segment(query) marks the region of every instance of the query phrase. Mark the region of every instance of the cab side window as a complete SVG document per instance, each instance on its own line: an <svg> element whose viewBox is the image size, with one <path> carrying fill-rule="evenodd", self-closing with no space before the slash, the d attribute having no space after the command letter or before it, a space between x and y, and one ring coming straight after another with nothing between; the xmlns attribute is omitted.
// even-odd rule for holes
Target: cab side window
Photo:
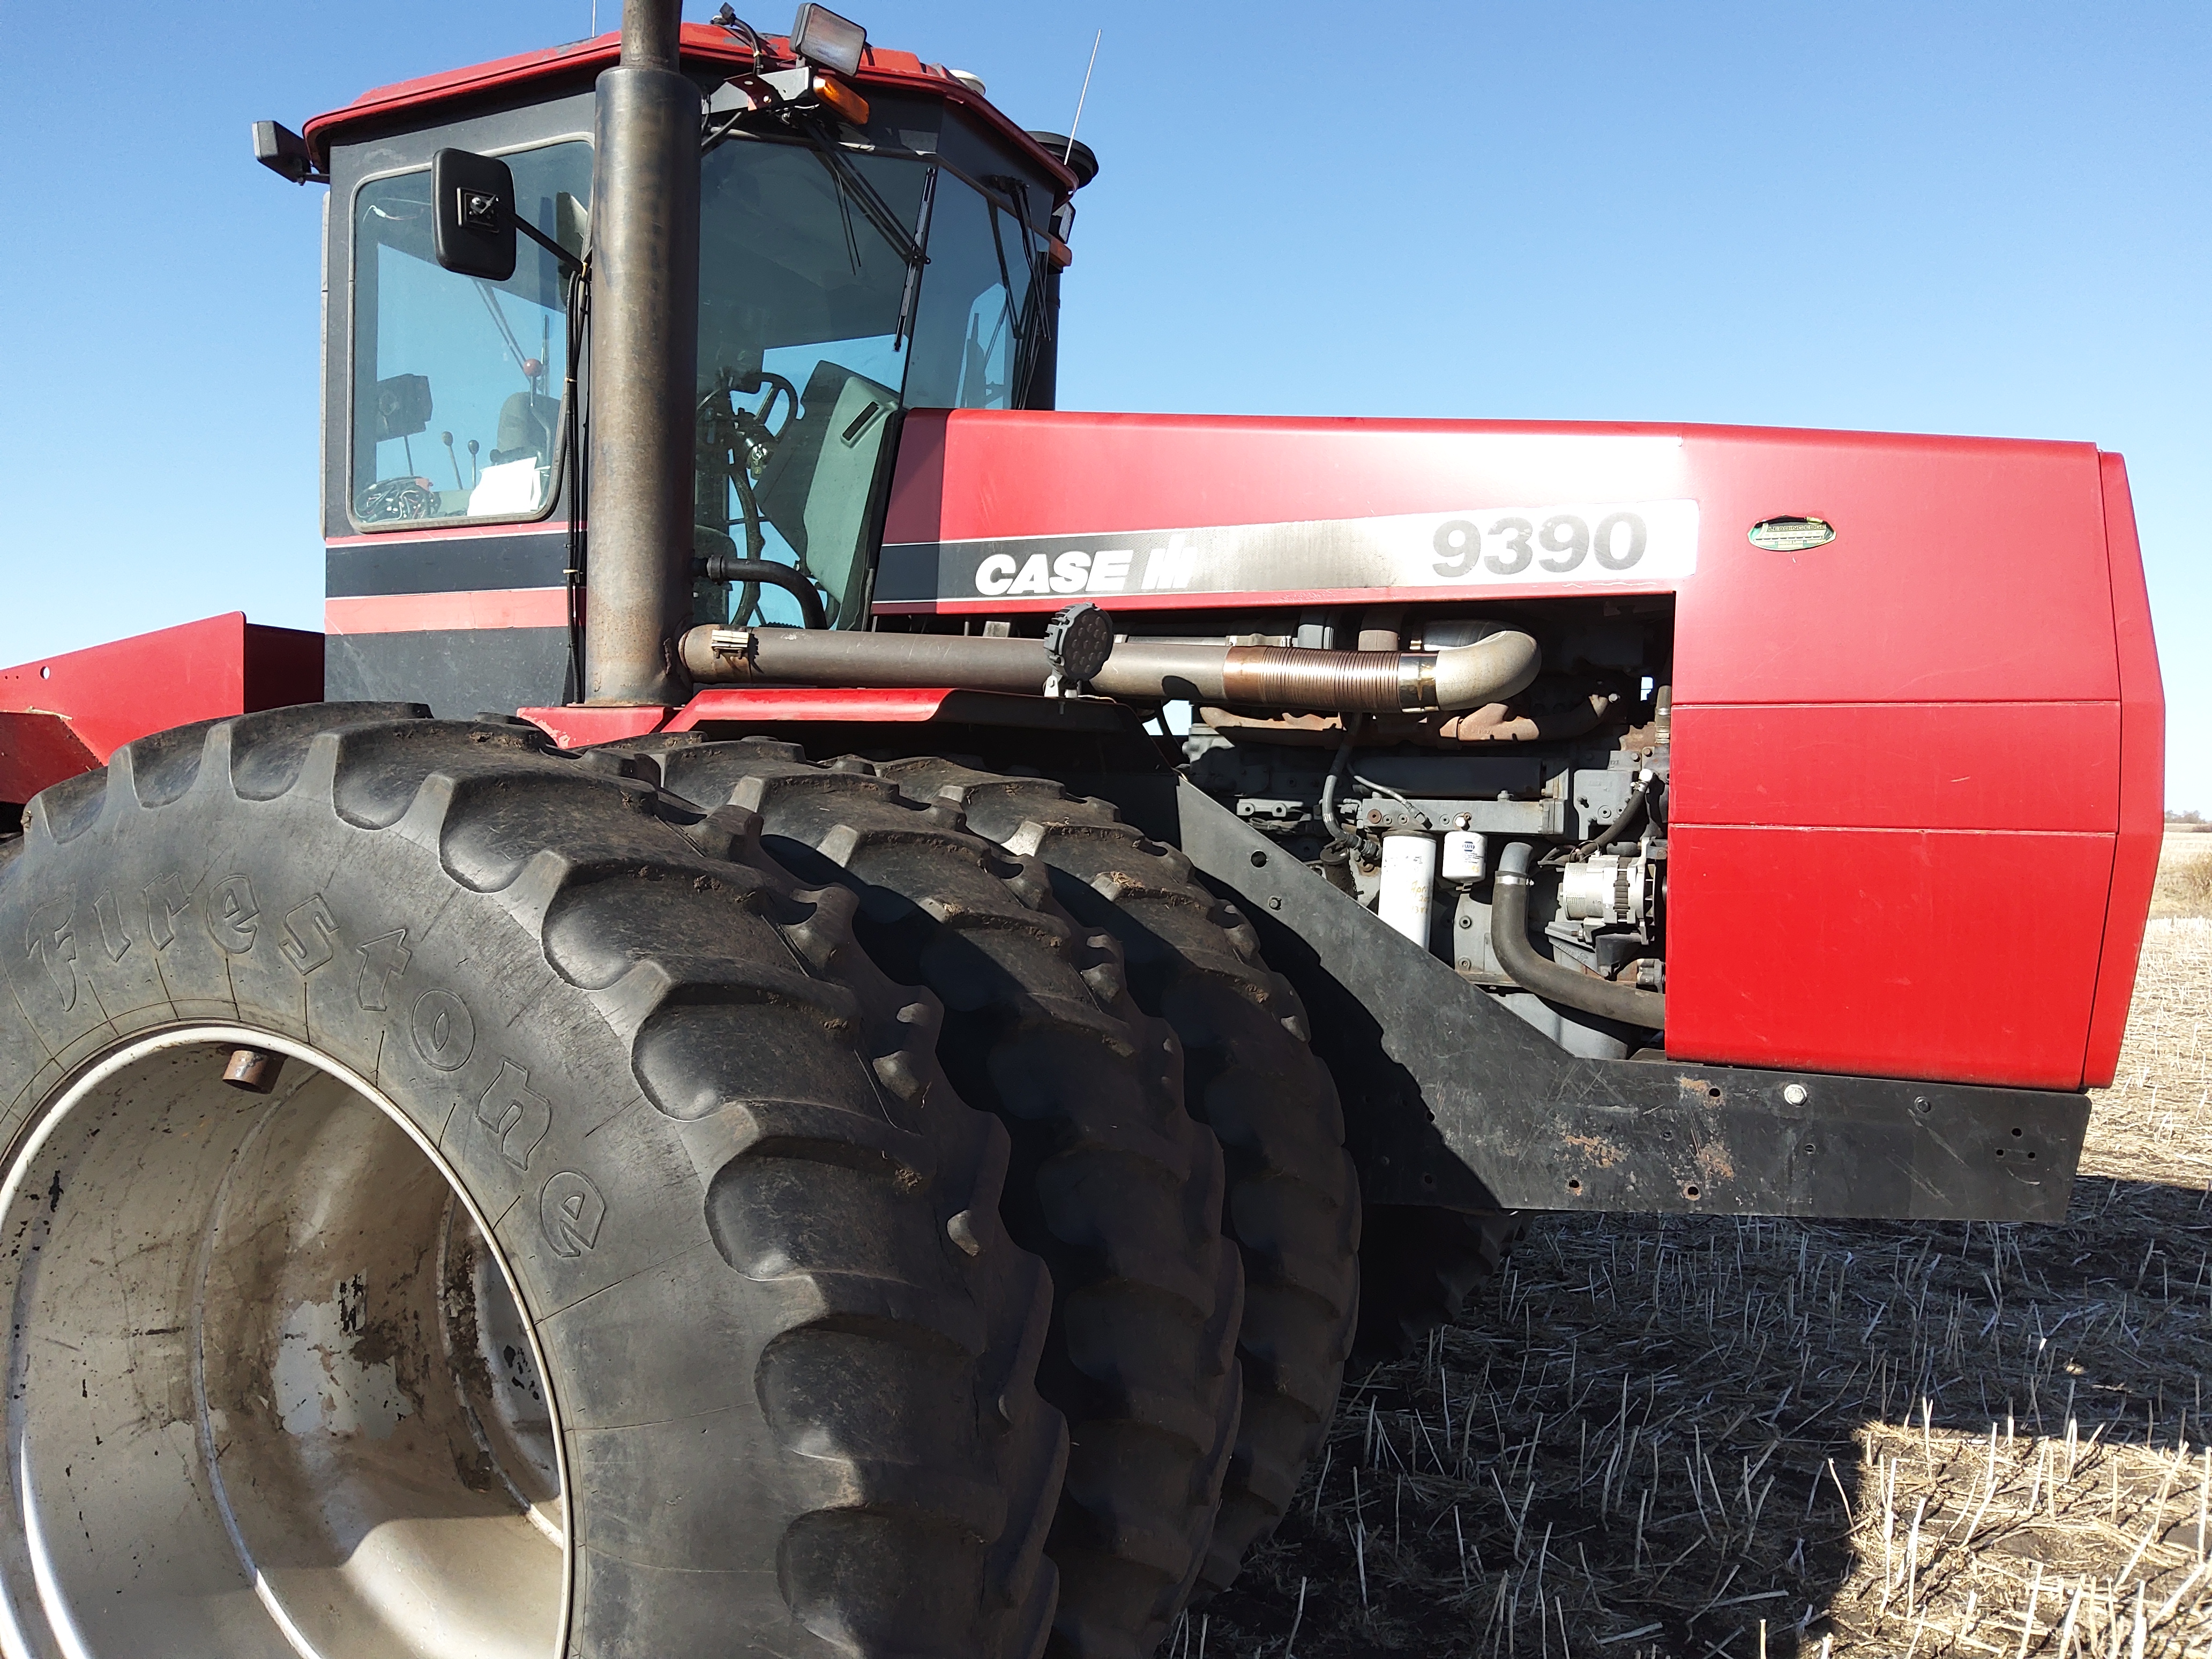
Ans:
<svg viewBox="0 0 2212 1659"><path fill-rule="evenodd" d="M552 506L562 463L562 394L568 356L568 283L556 259L525 239L511 279L495 283L441 270L433 256L429 171L424 169L368 181L355 196L352 514L367 529L425 520L537 517ZM580 251L591 185L592 147L575 140L509 155L520 213L564 246Z"/></svg>
<svg viewBox="0 0 2212 1659"><path fill-rule="evenodd" d="M1004 409L1019 406L1027 390L1026 379L1039 342L1030 311L1036 255L1035 237L1014 216L957 179L944 177L938 185L905 401L908 406L957 409Z"/></svg>

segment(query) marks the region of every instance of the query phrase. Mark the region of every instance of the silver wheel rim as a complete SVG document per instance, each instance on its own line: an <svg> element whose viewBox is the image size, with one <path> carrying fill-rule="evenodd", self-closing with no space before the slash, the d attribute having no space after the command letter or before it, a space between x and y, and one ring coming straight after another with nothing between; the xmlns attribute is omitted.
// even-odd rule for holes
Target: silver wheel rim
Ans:
<svg viewBox="0 0 2212 1659"><path fill-rule="evenodd" d="M106 1054L19 1135L0 1188L1 1269L9 1302L4 1536L0 1536L0 1646L9 1655L114 1659L154 1652L193 1659L558 1659L568 1621L572 1531L557 1405L495 1234L435 1148L367 1080L306 1044L213 1024L144 1036ZM287 1056L273 1093L246 1094L221 1081L225 1060L240 1046Z"/></svg>

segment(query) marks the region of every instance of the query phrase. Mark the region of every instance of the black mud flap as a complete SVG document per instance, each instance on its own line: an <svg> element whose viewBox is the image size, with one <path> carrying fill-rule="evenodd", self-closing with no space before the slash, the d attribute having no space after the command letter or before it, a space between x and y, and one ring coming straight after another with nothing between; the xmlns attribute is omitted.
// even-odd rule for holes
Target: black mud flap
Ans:
<svg viewBox="0 0 2212 1659"><path fill-rule="evenodd" d="M1152 834L1168 836L1255 921L1272 964L1295 981L1311 1014L1319 1052L1367 1058L1359 1077L1336 1065L1367 1202L1461 1208L2057 1222L2064 1217L2090 1110L2084 1094L1572 1056L1184 781L1175 786L1171 824L1163 787L1150 780L1124 807Z"/></svg>

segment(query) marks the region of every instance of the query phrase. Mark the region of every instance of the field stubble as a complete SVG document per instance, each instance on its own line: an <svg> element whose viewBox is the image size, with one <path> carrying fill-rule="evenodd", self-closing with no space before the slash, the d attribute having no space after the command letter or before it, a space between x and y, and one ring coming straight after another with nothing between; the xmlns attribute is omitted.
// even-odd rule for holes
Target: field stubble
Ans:
<svg viewBox="0 0 2212 1659"><path fill-rule="evenodd" d="M2212 921L2157 921L2147 943L2118 1080L2099 1096L2069 1218L2063 1226L1808 1223L1709 1218L1538 1218L1494 1293L1419 1355L1356 1379L1289 1522L1233 1590L1191 1614L1163 1650L1172 1658L1411 1654L1532 1659L1752 1659L1760 1655L2212 1656L2212 1429L2202 1382L2212 1362Z"/></svg>
<svg viewBox="0 0 2212 1659"><path fill-rule="evenodd" d="M2191 832L2168 832L2164 840L2158 879L2150 915L2154 918L2212 917L2212 834L2201 830Z"/></svg>

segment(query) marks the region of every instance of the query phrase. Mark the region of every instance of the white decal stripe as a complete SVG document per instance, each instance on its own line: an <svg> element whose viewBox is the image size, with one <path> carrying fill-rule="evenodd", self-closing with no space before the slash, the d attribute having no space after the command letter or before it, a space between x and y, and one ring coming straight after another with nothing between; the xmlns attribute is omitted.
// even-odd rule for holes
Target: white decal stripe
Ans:
<svg viewBox="0 0 2212 1659"><path fill-rule="evenodd" d="M878 584L877 603L1189 594L1284 594L1322 589L1383 592L1399 590L1498 592L1589 586L1670 587L1695 574L1700 511L1694 499L1559 503L1353 519L887 547Z"/></svg>

